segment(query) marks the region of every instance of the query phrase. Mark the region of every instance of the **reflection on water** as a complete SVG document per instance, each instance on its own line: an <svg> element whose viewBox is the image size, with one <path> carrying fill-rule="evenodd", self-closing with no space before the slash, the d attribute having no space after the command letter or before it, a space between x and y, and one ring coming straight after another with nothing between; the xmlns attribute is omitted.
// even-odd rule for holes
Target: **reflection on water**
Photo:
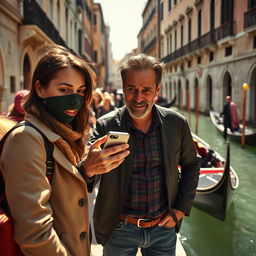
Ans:
<svg viewBox="0 0 256 256"><path fill-rule="evenodd" d="M188 256L256 256L256 167L256 147L247 146L243 149L238 142L230 141L231 151L231 164L238 174L240 183L239 188L234 192L233 201L228 212L226 221L223 222L208 215L193 207L189 218L184 217L184 222L181 231L182 241ZM214 150L218 151L221 155L225 156L226 146L222 136L211 123L210 118L202 115L199 118L199 130L198 135L209 143ZM195 124L193 122L195 119L192 113L191 120L191 129L194 133Z"/></svg>

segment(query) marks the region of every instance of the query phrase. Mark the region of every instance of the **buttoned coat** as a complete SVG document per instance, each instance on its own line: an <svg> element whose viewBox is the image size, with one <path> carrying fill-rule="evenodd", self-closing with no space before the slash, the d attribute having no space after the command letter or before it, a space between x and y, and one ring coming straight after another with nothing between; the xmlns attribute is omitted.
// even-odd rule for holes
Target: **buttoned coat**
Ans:
<svg viewBox="0 0 256 256"><path fill-rule="evenodd" d="M177 209L183 211L187 216L190 212L198 183L199 173L200 167L199 162L200 158L198 157L188 124L183 116L172 110L155 105L155 110L159 113L160 119L160 128L164 165L167 197L169 212L173 216L173 209ZM101 180L95 206L94 215L94 222L95 232L98 243L105 244L114 229L124 205L133 169L136 146L135 136L131 136L128 142L130 153L121 165L112 171L101 176ZM110 130L114 131L129 132L127 125L127 120L126 107L115 110L104 116L98 119L91 138L90 143L106 134ZM178 164L180 167L180 174L178 170Z"/></svg>
<svg viewBox="0 0 256 256"><path fill-rule="evenodd" d="M67 255L90 256L89 240L88 195L86 183L76 167L71 164L55 144L54 146L53 153L55 168L51 184L49 182L46 176L46 154L42 135L32 127L28 126L22 126L14 130L8 137L4 145L1 157L1 168L6 187L6 194L11 214L14 220L14 236L22 251L26 255L32 255L41 256L50 255L54 256L61 255ZM37 119L31 116L25 119L41 130L50 142L54 143L60 136L53 132Z"/></svg>

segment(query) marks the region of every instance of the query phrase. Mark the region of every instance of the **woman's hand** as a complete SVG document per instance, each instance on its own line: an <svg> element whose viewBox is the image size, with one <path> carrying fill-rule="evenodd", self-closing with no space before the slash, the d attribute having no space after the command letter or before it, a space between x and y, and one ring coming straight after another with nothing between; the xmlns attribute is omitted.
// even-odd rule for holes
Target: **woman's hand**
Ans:
<svg viewBox="0 0 256 256"><path fill-rule="evenodd" d="M86 174L89 178L95 175L102 174L109 172L119 166L124 160L126 156L130 153L128 149L129 145L128 144L124 144L111 147L105 149L101 149L101 145L106 142L107 136L104 136L93 143L83 164L84 168Z"/></svg>

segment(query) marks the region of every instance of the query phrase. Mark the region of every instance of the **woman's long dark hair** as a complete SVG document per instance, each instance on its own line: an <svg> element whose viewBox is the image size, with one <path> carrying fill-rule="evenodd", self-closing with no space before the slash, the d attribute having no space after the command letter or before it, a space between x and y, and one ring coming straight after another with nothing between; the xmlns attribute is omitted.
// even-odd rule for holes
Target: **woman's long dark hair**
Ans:
<svg viewBox="0 0 256 256"><path fill-rule="evenodd" d="M84 75L86 87L84 98L84 102L80 110L72 122L73 130L85 135L89 127L89 122L90 114L89 109L92 99L93 88L95 83L95 74L90 65L78 57L73 55L64 47L57 45L49 45L41 49L41 54L43 54L36 67L33 74L32 83L30 94L28 99L24 105L24 108L26 112L35 116L49 128L61 136L68 142L72 150L78 152L80 156L84 149L85 143L82 138L75 142L71 141L62 127L47 111L41 98L37 94L35 85L39 81L41 86L44 88L48 87L51 80L55 78L57 72L63 69L70 68L77 70Z"/></svg>

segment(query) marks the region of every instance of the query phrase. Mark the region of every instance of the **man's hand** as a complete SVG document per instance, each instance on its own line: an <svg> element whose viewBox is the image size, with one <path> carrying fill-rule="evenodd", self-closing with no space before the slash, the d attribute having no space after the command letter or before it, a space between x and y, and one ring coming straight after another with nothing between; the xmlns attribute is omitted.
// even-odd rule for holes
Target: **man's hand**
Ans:
<svg viewBox="0 0 256 256"><path fill-rule="evenodd" d="M106 141L107 137L108 136L104 136L93 143L85 160L83 165L86 174L89 178L95 175L101 174L109 172L120 165L124 160L126 156L130 153L127 149L129 146L128 144L124 144L111 147L105 149L101 149L101 145Z"/></svg>
<svg viewBox="0 0 256 256"><path fill-rule="evenodd" d="M176 223L170 214L167 214L163 219L158 225L158 226L162 226L173 227L177 224ZM178 220L179 221L185 214L181 211L174 209L174 213L175 213Z"/></svg>

